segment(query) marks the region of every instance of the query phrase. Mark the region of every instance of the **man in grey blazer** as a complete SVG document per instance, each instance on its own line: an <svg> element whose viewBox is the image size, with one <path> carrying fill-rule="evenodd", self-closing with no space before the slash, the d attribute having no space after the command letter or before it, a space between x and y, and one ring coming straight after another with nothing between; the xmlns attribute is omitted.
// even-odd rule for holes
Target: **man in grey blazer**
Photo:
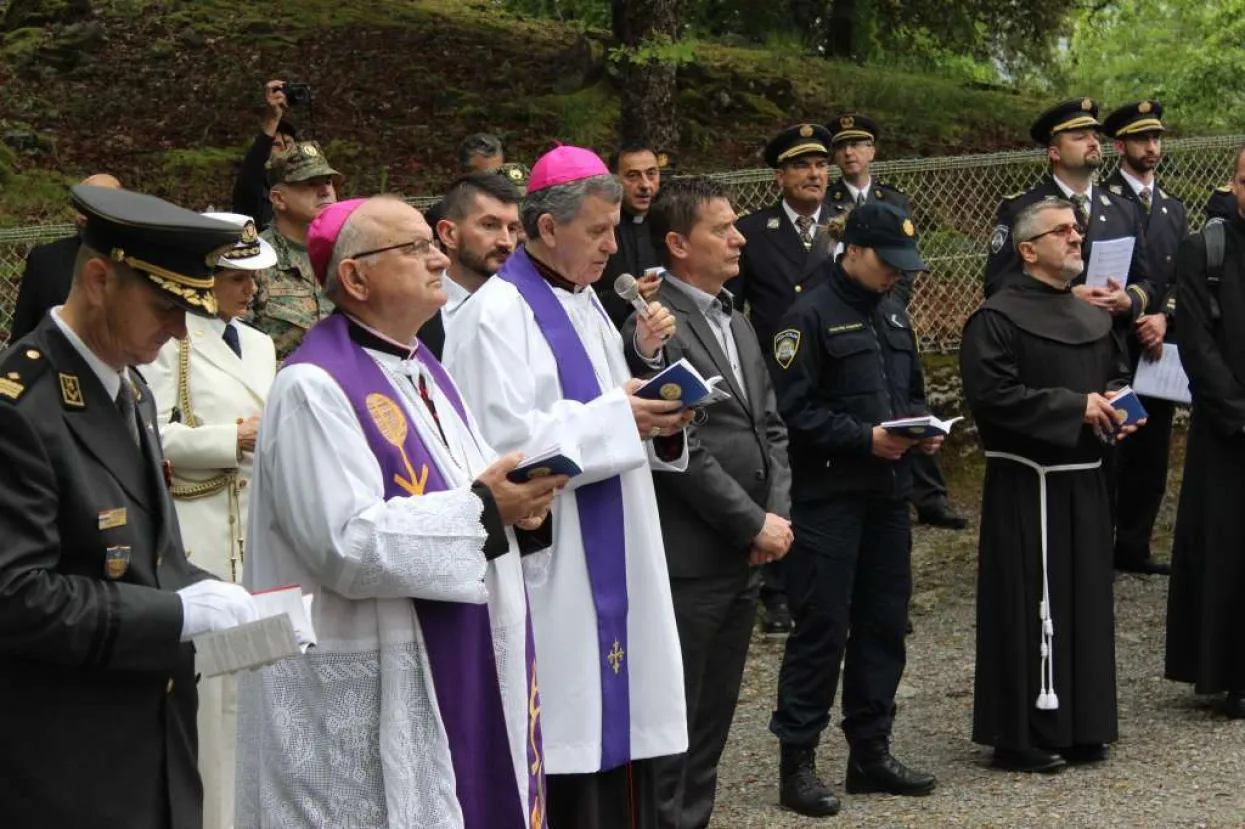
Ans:
<svg viewBox="0 0 1245 829"><path fill-rule="evenodd" d="M653 473L684 665L690 747L686 755L662 759L658 772L663 826L692 829L708 826L714 802L717 770L737 702L756 606L759 578L755 567L784 557L792 541L786 429L778 413L770 377L753 327L735 308L723 283L737 275L744 238L737 229L727 189L707 178L681 178L662 188L648 213L654 241L667 269L659 292L660 300L677 318L677 333L664 349L667 365L684 357L706 378L719 374L731 398L697 410L689 436L689 466L684 474ZM654 372L632 349L627 356L637 377ZM635 315L623 327L624 342L633 343Z"/></svg>

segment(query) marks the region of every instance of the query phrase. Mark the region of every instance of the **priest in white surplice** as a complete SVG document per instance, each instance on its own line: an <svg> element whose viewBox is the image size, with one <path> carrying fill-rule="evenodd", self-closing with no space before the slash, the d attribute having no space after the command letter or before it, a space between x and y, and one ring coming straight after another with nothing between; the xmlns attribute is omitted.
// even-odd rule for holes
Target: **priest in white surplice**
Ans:
<svg viewBox="0 0 1245 829"><path fill-rule="evenodd" d="M544 829L545 823L540 704L520 556L548 530L548 505L565 478L547 478L520 485L506 479L519 454L495 460L446 373L414 336L446 299L438 275L447 264L421 214L395 197L341 202L323 211L309 229L308 249L313 268L338 310L312 328L281 369L271 390L256 447L245 584L252 592L295 583L314 596L312 615L320 643L306 654L240 678L237 829L304 829L351 826L404 829Z"/></svg>
<svg viewBox="0 0 1245 829"><path fill-rule="evenodd" d="M688 745L681 662L651 469L684 470L687 458L683 428L691 417L675 402L638 399L619 336L591 287L616 249L614 227L618 222L622 190L600 159L588 150L560 145L535 163L521 214L528 240L460 311L445 343L445 361L480 421L483 434L498 451L520 450L531 454L556 444L578 452L583 470L553 505L554 545L547 582L528 585L541 679L550 829L658 827L651 758L683 753ZM671 312L654 303L637 326L637 350L659 366L662 337L674 333Z"/></svg>

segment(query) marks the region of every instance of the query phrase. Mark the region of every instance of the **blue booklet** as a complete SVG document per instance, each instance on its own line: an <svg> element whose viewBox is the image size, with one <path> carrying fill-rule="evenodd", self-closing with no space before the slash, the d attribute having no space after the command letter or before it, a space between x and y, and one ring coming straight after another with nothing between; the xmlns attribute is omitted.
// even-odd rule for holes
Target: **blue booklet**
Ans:
<svg viewBox="0 0 1245 829"><path fill-rule="evenodd" d="M666 368L650 379L635 392L638 397L654 400L681 401L684 407L696 407L712 404L729 398L730 394L717 386L723 381L719 375L706 379L684 358Z"/></svg>
<svg viewBox="0 0 1245 829"><path fill-rule="evenodd" d="M571 477L581 474L583 470L577 460L573 457L574 453L566 451L560 446L555 446L525 458L517 467L507 474L507 479L514 483L522 484L541 477L556 475L565 475Z"/></svg>
<svg viewBox="0 0 1245 829"><path fill-rule="evenodd" d="M1135 424L1139 421L1148 417L1148 413L1131 387L1125 385L1110 402L1111 406L1115 409L1116 427L1117 433L1126 426Z"/></svg>

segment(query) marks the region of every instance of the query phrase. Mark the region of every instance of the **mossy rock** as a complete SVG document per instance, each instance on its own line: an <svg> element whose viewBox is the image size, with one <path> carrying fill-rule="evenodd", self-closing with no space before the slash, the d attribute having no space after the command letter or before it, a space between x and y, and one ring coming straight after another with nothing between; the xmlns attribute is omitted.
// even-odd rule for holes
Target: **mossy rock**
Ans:
<svg viewBox="0 0 1245 829"><path fill-rule="evenodd" d="M3 19L3 29L10 32L27 27L40 27L53 24L72 22L81 19L90 14L90 3L86 0L9 0Z"/></svg>
<svg viewBox="0 0 1245 829"><path fill-rule="evenodd" d="M736 99L742 101L754 113L761 118L772 121L783 121L787 117L785 111L773 102L763 95L750 92L738 91L735 94Z"/></svg>

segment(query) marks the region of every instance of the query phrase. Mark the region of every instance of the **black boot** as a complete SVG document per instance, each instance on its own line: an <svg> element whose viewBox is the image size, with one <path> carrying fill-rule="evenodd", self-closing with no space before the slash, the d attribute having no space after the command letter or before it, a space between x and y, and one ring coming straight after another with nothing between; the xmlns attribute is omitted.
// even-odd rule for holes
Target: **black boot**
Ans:
<svg viewBox="0 0 1245 829"><path fill-rule="evenodd" d="M780 765L780 805L802 815L812 817L833 816L839 812L841 805L836 795L817 775L815 761L815 746L804 746L782 743Z"/></svg>
<svg viewBox="0 0 1245 829"><path fill-rule="evenodd" d="M896 795L921 796L931 793L937 784L935 776L908 768L891 754L887 739L855 742L851 747L846 778L846 791L852 794L882 792Z"/></svg>
<svg viewBox="0 0 1245 829"><path fill-rule="evenodd" d="M1223 706L1223 710L1228 719L1236 720L1239 719L1245 719L1245 692L1231 691L1226 694Z"/></svg>

